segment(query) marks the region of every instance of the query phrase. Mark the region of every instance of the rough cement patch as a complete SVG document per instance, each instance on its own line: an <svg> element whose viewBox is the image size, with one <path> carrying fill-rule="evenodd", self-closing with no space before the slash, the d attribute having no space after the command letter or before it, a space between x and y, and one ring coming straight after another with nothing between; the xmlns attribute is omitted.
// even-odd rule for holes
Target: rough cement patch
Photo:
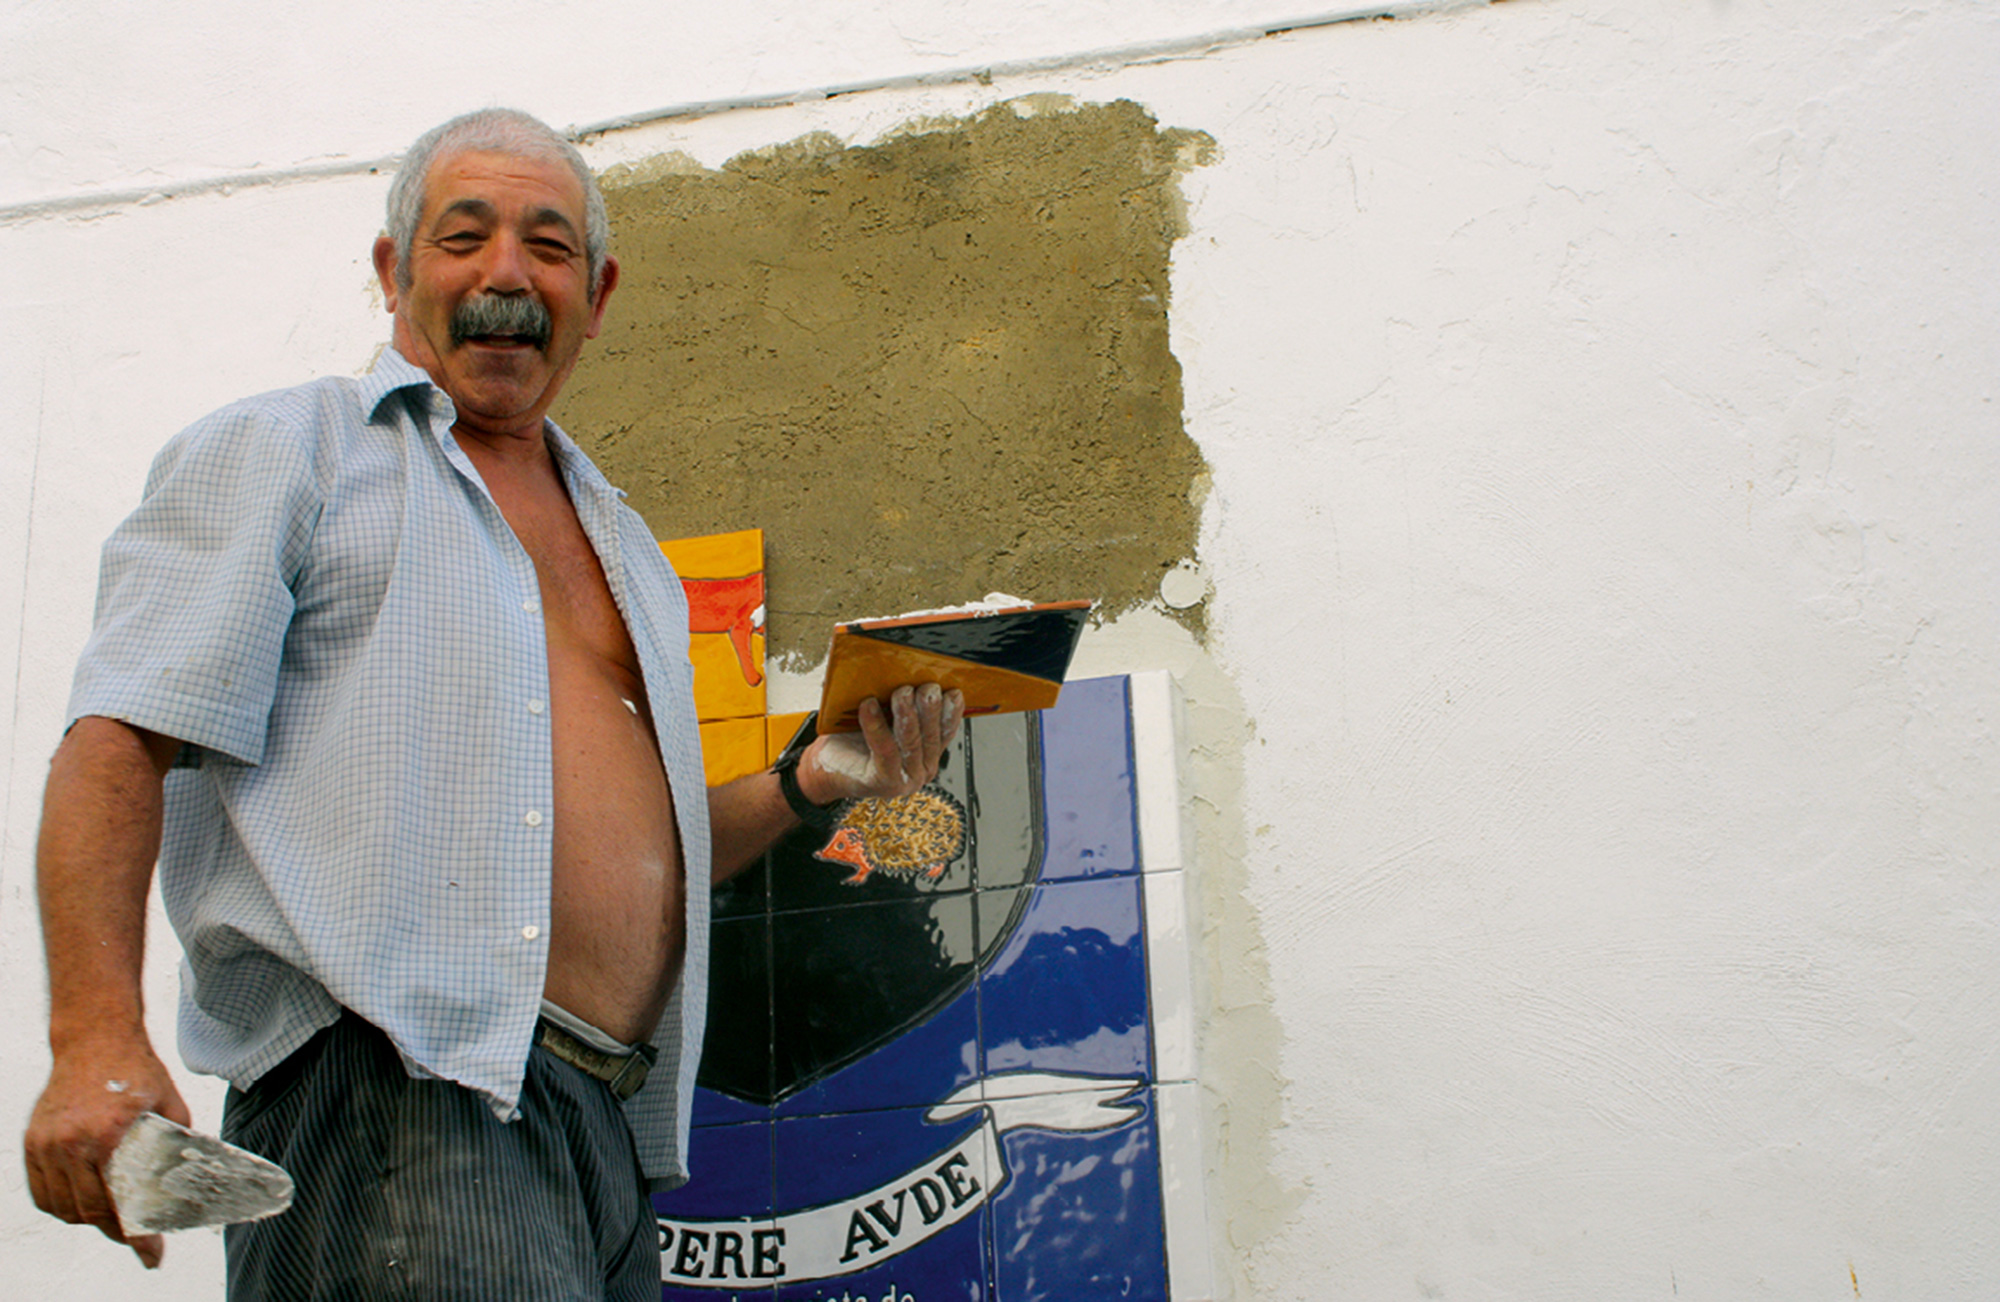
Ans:
<svg viewBox="0 0 2000 1302"><path fill-rule="evenodd" d="M607 189L647 183L669 175L686 175L703 174L706 170L696 159L682 151L669 151L634 162L617 164L605 170L600 177L600 184Z"/></svg>
<svg viewBox="0 0 2000 1302"><path fill-rule="evenodd" d="M1211 1240L1218 1299L1262 1297L1245 1268L1255 1250L1292 1221L1305 1200L1306 1190L1276 1178L1276 1137L1284 1125L1289 1081L1280 1069L1287 1038L1271 1003L1271 977L1262 921L1250 899L1247 834L1244 817L1245 755L1255 733L1242 697L1227 669L1157 602L1085 633L1072 666L1073 678L1130 672L1135 667L1170 669L1182 688L1185 710L1183 783L1195 836L1188 904L1196 941L1195 987L1200 1027L1198 1043Z"/></svg>
<svg viewBox="0 0 2000 1302"><path fill-rule="evenodd" d="M739 156L713 172L674 157L606 174L607 194L623 276L601 339L585 353L556 414L663 538L759 526L767 530L771 653L800 667L821 655L835 619L961 602L998 589L1044 600L1096 597L1109 617L1154 598L1162 575L1194 551L1205 472L1181 424L1181 371L1168 346L1169 248L1186 227L1176 177L1213 151L1206 135L1160 128L1136 103L1080 105L1036 100L850 147L822 133ZM1200 607L1175 614L1199 633Z"/></svg>

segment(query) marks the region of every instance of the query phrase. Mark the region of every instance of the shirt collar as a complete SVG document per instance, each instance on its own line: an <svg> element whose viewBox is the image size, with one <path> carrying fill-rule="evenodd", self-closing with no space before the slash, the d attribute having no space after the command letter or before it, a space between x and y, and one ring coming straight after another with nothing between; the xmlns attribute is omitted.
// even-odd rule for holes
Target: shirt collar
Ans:
<svg viewBox="0 0 2000 1302"><path fill-rule="evenodd" d="M449 396L432 381L428 373L405 358L392 346L387 346L380 353L367 375L361 379L361 398L371 420L378 416L381 406L390 396L420 385L435 394L434 402L449 403ZM558 465L573 488L580 487L594 494L607 492L623 500L625 491L610 484L593 463L553 421L545 418L544 425Z"/></svg>
<svg viewBox="0 0 2000 1302"><path fill-rule="evenodd" d="M371 420L377 416L379 407L388 397L405 389L421 385L435 389L428 373L408 361L392 346L386 346L379 354L369 372L360 382L362 402Z"/></svg>

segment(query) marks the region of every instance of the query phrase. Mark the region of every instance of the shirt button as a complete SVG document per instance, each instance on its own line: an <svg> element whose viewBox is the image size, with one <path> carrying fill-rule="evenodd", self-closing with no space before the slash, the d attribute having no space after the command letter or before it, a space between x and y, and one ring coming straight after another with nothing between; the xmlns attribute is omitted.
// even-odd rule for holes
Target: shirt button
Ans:
<svg viewBox="0 0 2000 1302"><path fill-rule="evenodd" d="M540 927L531 924L522 928L521 934L524 939L532 941L536 939L540 933Z"/></svg>
<svg viewBox="0 0 2000 1302"><path fill-rule="evenodd" d="M538 810L530 810L525 814L524 819L525 824L530 827L539 827L544 821L543 814Z"/></svg>
<svg viewBox="0 0 2000 1302"><path fill-rule="evenodd" d="M523 601L522 608L525 612L532 613L537 612L539 605L538 600L531 598Z"/></svg>
<svg viewBox="0 0 2000 1302"><path fill-rule="evenodd" d="M541 715L544 711L546 703L539 699L530 699L527 704L528 711L532 714L537 715Z"/></svg>

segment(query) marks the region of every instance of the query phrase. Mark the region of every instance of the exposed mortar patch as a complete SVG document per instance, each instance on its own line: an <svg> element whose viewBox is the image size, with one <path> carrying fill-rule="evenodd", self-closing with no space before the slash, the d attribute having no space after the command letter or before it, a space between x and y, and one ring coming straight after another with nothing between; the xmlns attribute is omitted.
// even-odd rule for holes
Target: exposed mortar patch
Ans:
<svg viewBox="0 0 2000 1302"><path fill-rule="evenodd" d="M711 171L675 154L604 177L622 275L601 339L585 352L556 414L662 538L762 526L768 542L770 651L801 668L822 654L833 621L971 600L995 589L1037 599L1098 598L1107 617L1154 599L1163 573L1194 553L1205 467L1181 423L1181 371L1168 346L1169 249L1185 228L1177 175L1207 160L1213 144L1204 134L1162 128L1136 103L1056 104L1041 96L949 122L930 121L859 148L820 134L740 156ZM1176 615L1202 632L1200 607Z"/></svg>

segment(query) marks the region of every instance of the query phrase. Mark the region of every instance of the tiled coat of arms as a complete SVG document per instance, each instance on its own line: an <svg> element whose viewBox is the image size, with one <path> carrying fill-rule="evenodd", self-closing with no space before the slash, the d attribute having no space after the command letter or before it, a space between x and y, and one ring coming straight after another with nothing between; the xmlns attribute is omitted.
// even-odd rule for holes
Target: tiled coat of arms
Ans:
<svg viewBox="0 0 2000 1302"><path fill-rule="evenodd" d="M836 840L803 828L716 893L708 1040L700 1073L689 1185L656 1197L664 1254L663 1297L690 1302L878 1302L1189 1297L1170 1288L1168 1226L1177 1216L1163 1187L1163 1103L1169 1156L1191 1124L1187 1010L1172 991L1186 984L1179 871L1151 873L1141 861L1129 679L1072 682L1054 710L968 720L936 784L899 814L853 819ZM1155 965L1171 965L1178 987L1149 968L1149 913ZM784 744L775 720L766 747Z"/></svg>

